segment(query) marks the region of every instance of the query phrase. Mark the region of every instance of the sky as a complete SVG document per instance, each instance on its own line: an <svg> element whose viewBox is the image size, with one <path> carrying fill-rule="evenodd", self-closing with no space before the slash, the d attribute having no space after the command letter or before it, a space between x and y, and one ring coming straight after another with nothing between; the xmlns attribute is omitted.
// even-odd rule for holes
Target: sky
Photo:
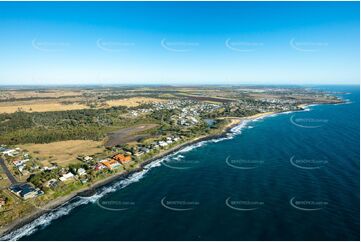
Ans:
<svg viewBox="0 0 361 242"><path fill-rule="evenodd" d="M360 49L359 2L0 2L0 85L33 85L140 84L198 85L209 84L297 84L360 84Z"/></svg>

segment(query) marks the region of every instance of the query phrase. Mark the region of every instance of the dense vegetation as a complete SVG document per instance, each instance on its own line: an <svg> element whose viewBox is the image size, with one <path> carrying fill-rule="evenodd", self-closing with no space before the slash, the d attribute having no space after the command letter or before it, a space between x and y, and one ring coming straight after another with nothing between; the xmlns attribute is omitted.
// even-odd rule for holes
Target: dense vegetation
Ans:
<svg viewBox="0 0 361 242"><path fill-rule="evenodd" d="M125 127L141 121L146 122L146 120L135 120L123 118L122 115L127 113L126 108L122 107L115 107L107 109L91 109L64 111L36 113L18 112L10 114L0 114L0 144L38 143L46 143L65 140L84 139L99 140L105 137L106 133L115 129Z"/></svg>

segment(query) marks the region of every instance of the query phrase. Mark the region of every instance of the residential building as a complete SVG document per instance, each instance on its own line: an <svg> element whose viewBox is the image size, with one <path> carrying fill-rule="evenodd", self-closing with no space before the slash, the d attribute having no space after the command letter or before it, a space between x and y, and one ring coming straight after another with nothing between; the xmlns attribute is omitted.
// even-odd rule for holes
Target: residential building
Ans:
<svg viewBox="0 0 361 242"><path fill-rule="evenodd" d="M9 187L9 190L18 196L24 199L24 200L36 197L45 193L38 188L35 188L28 183L22 183L20 184L16 184Z"/></svg>
<svg viewBox="0 0 361 242"><path fill-rule="evenodd" d="M59 179L60 181L64 182L70 179L73 179L74 178L74 174L70 172L67 173L62 175Z"/></svg>
<svg viewBox="0 0 361 242"><path fill-rule="evenodd" d="M80 168L77 170L77 174L80 176L82 176L86 174L86 170L84 168Z"/></svg>
<svg viewBox="0 0 361 242"><path fill-rule="evenodd" d="M116 168L120 167L120 164L118 163L119 162L113 159L109 160L102 161L102 164L107 167L107 168L111 170Z"/></svg>
<svg viewBox="0 0 361 242"><path fill-rule="evenodd" d="M113 159L120 162L121 164L125 164L131 161L131 156L129 155L118 154L114 156Z"/></svg>

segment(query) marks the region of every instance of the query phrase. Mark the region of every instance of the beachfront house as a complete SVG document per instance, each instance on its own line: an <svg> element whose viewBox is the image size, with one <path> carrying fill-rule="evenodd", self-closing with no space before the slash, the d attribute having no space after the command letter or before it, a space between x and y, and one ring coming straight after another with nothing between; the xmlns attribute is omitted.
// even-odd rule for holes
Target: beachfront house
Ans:
<svg viewBox="0 0 361 242"><path fill-rule="evenodd" d="M58 181L57 180L53 178L54 179L50 179L50 180L46 182L45 186L53 189L57 187L58 183Z"/></svg>
<svg viewBox="0 0 361 242"><path fill-rule="evenodd" d="M97 163L94 168L97 172L98 171L106 168L106 166L105 166L101 163Z"/></svg>
<svg viewBox="0 0 361 242"><path fill-rule="evenodd" d="M114 156L113 159L119 162L124 165L125 164L131 161L131 157L130 155L118 154Z"/></svg>
<svg viewBox="0 0 361 242"><path fill-rule="evenodd" d="M62 175L59 179L60 181L64 182L74 178L74 174L70 172L67 173Z"/></svg>
<svg viewBox="0 0 361 242"><path fill-rule="evenodd" d="M38 188L34 188L33 186L28 183L22 183L20 184L15 184L9 187L9 190L18 196L25 200L28 199L36 197L41 195L45 193L44 192Z"/></svg>
<svg viewBox="0 0 361 242"><path fill-rule="evenodd" d="M158 144L160 147L164 147L168 146L168 143L164 141L159 141Z"/></svg>
<svg viewBox="0 0 361 242"><path fill-rule="evenodd" d="M103 160L101 163L109 169L112 170L117 168L120 167L120 164L118 163L119 162L113 159L109 159L111 160Z"/></svg>
<svg viewBox="0 0 361 242"><path fill-rule="evenodd" d="M86 170L84 168L80 168L77 170L77 174L80 176L86 175Z"/></svg>

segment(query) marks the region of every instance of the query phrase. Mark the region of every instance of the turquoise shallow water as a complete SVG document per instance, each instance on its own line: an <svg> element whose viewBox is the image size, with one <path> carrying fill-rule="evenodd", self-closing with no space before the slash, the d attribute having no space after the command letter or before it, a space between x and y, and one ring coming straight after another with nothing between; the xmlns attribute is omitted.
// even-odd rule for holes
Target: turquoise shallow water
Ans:
<svg viewBox="0 0 361 242"><path fill-rule="evenodd" d="M91 198L78 198L63 207L44 216L10 235L5 239L42 240L359 240L359 132L359 87L320 87L337 91L345 91L351 94L341 95L351 103L340 105L321 105L310 107L309 111L277 115L246 124L238 134L223 140L204 142L180 152L124 181L114 183L103 188L98 195Z"/></svg>

